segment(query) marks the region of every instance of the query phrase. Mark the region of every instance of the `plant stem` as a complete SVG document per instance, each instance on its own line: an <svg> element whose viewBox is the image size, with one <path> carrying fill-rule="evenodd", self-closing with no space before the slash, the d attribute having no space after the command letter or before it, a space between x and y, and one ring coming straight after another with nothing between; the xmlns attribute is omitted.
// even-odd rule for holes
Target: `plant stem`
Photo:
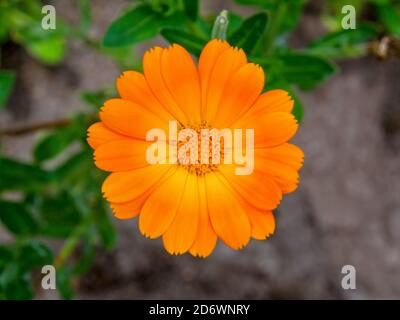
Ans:
<svg viewBox="0 0 400 320"><path fill-rule="evenodd" d="M226 10L222 10L220 14L217 17L214 23L212 31L211 38L214 39L216 38L222 40L226 40L227 29L229 24L228 15L228 11Z"/></svg>
<svg viewBox="0 0 400 320"><path fill-rule="evenodd" d="M2 130L0 132L0 136L14 136L21 135L29 133L40 130L47 129L62 127L69 125L72 121L69 119L61 119L59 120L53 121L40 123L17 128L13 128Z"/></svg>

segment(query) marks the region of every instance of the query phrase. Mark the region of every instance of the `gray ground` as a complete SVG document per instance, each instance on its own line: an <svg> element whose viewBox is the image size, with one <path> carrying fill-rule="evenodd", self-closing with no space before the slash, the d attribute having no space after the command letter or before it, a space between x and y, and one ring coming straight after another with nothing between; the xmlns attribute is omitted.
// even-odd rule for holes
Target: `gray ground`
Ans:
<svg viewBox="0 0 400 320"><path fill-rule="evenodd" d="M370 57L340 64L342 71L315 91L300 95L307 111L296 141L306 153L305 165L301 172L301 185L298 191L285 199L278 214L276 234L266 242L254 241L242 251L235 252L219 245L211 257L204 261L189 256L173 257L164 252L161 241L151 241L141 237L136 228L136 221L115 221L119 236L117 248L111 253L99 252L94 266L86 277L82 279L77 298L124 298L128 299L151 298L338 298L352 299L361 298L400 298L400 180L399 141L400 98L399 81L400 61L379 62ZM83 106L78 97L81 90L100 88L113 82L119 73L113 62L76 42L70 44L67 60L61 66L54 69L45 68L18 50L8 61L9 67L17 68L19 73L17 89L8 108L0 113L0 127L11 127L63 118ZM124 6L125 1L94 0L95 28L92 35L99 36ZM7 154L29 160L32 142L38 136L26 135L15 138L8 138L3 146ZM298 31L292 41L298 45L319 33L317 23L312 13L304 18ZM343 290L340 285L342 265L353 264L357 271L357 290ZM66 1L54 1L59 13L73 22L76 10ZM6 240L8 236L0 231L0 239ZM217 5L219 10L223 5L221 0ZM40 298L53 297L43 294Z"/></svg>

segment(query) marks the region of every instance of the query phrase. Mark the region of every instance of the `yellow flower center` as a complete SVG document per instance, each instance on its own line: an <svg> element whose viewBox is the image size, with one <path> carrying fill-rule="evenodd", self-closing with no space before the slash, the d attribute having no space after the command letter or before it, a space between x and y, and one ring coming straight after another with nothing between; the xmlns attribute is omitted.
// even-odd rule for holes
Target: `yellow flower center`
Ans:
<svg viewBox="0 0 400 320"><path fill-rule="evenodd" d="M178 164L187 170L191 173L196 175L201 176L214 171L218 170L218 164L223 162L223 152L224 150L223 137L219 140L213 143L213 139L212 136L207 135L202 132L202 129L207 129L211 130L213 128L211 126L204 122L199 125L186 125L188 126L179 128L180 129L190 129L194 130L197 134L197 139L193 139L197 142L197 158L196 163L185 163L182 158L178 156ZM191 144L190 137L187 137L186 141L178 141L178 149L184 145L187 145L189 150L186 151L185 157L186 159L190 158L190 147L194 147ZM213 155L215 156L216 153L219 153L220 160L219 163L213 163ZM208 161L204 159L204 154L208 154Z"/></svg>

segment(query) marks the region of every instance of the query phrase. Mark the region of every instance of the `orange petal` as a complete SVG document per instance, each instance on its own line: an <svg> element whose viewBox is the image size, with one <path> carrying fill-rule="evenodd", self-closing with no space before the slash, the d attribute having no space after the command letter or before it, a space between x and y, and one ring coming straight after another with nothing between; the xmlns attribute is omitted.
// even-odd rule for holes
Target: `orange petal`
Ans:
<svg viewBox="0 0 400 320"><path fill-rule="evenodd" d="M288 179L284 177L280 176L276 176L272 177L276 183L281 189L284 195L285 194L290 193L296 190L299 184L299 176L300 175L296 174L296 179Z"/></svg>
<svg viewBox="0 0 400 320"><path fill-rule="evenodd" d="M293 191L297 188L299 181L298 169L301 167L303 159L303 152L297 147L290 144L284 144L274 148L263 148L255 150L255 168L258 170L271 176L278 185L282 189L283 193L288 193Z"/></svg>
<svg viewBox="0 0 400 320"><path fill-rule="evenodd" d="M285 112L274 112L262 115L255 121L248 121L247 119L239 120L234 126L235 128L250 129L254 129L254 144L256 148L277 146L286 142L294 136L298 128L297 122L295 118L292 114Z"/></svg>
<svg viewBox="0 0 400 320"><path fill-rule="evenodd" d="M175 168L168 165L151 165L149 166L131 171L117 172L110 174L105 180L102 187L102 191L104 194L105 198L111 202L118 203L124 203L137 198L159 181L162 177L166 175L169 169Z"/></svg>
<svg viewBox="0 0 400 320"><path fill-rule="evenodd" d="M247 245L250 238L251 230L250 224L247 216L242 207L237 200L218 177L219 173L212 173L205 175L206 183L208 209L210 214L210 218L213 228L217 234L226 245L233 249L240 249Z"/></svg>
<svg viewBox="0 0 400 320"><path fill-rule="evenodd" d="M90 146L94 149L103 144L107 142L121 139L125 139L129 138L109 129L101 122L98 122L93 124L88 128L88 136L87 141Z"/></svg>
<svg viewBox="0 0 400 320"><path fill-rule="evenodd" d="M255 171L250 175L235 175L235 165L220 165L219 167L220 171L235 191L246 201L252 205L262 210L270 210L276 208L282 197L282 191L271 177L259 171Z"/></svg>
<svg viewBox="0 0 400 320"><path fill-rule="evenodd" d="M271 160L268 158L255 157L255 169L259 171L267 174L271 176L277 176L290 180L297 180L298 176L297 170L292 167L281 162L278 162Z"/></svg>
<svg viewBox="0 0 400 320"><path fill-rule="evenodd" d="M100 117L106 126L119 133L139 139L145 140L147 132L151 129L155 128L159 128L168 133L168 122L162 120L143 107L130 101L121 99L112 99L105 102L105 104L100 113Z"/></svg>
<svg viewBox="0 0 400 320"><path fill-rule="evenodd" d="M117 80L117 88L120 95L123 99L132 101L133 102L144 107L156 115L167 121L169 120L173 120L173 116L164 108L156 98L152 92L143 74L136 71L125 71Z"/></svg>
<svg viewBox="0 0 400 320"><path fill-rule="evenodd" d="M188 171L182 168L179 168L149 196L142 209L139 219L139 228L142 234L150 238L156 238L160 236L168 229L175 217L184 192Z"/></svg>
<svg viewBox="0 0 400 320"><path fill-rule="evenodd" d="M206 108L207 94L208 87L212 71L215 65L217 60L221 54L221 53L231 47L226 41L222 41L218 39L213 39L206 44L201 53L199 58L198 69L200 78L201 88L202 114L203 121L204 119L204 113Z"/></svg>
<svg viewBox="0 0 400 320"><path fill-rule="evenodd" d="M287 165L292 167L298 171L302 166L304 158L304 152L300 148L295 145L287 143L274 147L270 148L261 148L255 149L255 157L267 158L271 160L271 161L280 162Z"/></svg>
<svg viewBox="0 0 400 320"><path fill-rule="evenodd" d="M110 203L110 205L113 210L115 216L119 219L129 219L134 217L140 214L141 209L154 188L154 187L149 189L137 198L134 199L128 202L122 203Z"/></svg>
<svg viewBox="0 0 400 320"><path fill-rule="evenodd" d="M275 219L271 211L262 211L252 207L251 209L247 209L246 212L248 216L251 226L251 234L252 238L259 240L264 240L273 234L275 230Z"/></svg>
<svg viewBox="0 0 400 320"><path fill-rule="evenodd" d="M186 124L188 120L184 112L180 109L178 105L169 91L162 74L161 69L161 60L164 53L165 49L158 47L156 47L149 50L144 54L143 61L143 65L144 75L149 86L156 97L168 112L178 121L183 124ZM174 64L178 64L180 62L174 62Z"/></svg>
<svg viewBox="0 0 400 320"><path fill-rule="evenodd" d="M261 94L253 105L243 116L242 121L253 122L257 121L259 117L265 114L275 112L284 112L291 113L294 105L294 101L292 99L289 95L287 91L278 89L274 90L271 90Z"/></svg>
<svg viewBox="0 0 400 320"><path fill-rule="evenodd" d="M217 236L215 232L212 227L211 222L208 211L207 204L207 200L205 179L202 175L198 177L199 199L199 224L197 233L196 238L192 246L189 251L193 256L205 257L209 256L214 249L217 241Z"/></svg>
<svg viewBox="0 0 400 320"><path fill-rule="evenodd" d="M213 124L217 110L223 98L224 98L223 94L228 82L241 67L247 63L247 59L245 54L242 49L239 49L231 47L220 54L210 75L207 89L206 100L206 108L204 115L205 119L209 124Z"/></svg>
<svg viewBox="0 0 400 320"><path fill-rule="evenodd" d="M147 148L153 143L140 140L128 139L122 140L114 140L101 145L94 151L95 162L96 166L102 170L114 172L123 171L128 171L148 166L149 164L146 158L146 154Z"/></svg>
<svg viewBox="0 0 400 320"><path fill-rule="evenodd" d="M228 127L231 125L245 113L254 103L259 96L264 86L264 72L260 66L250 63L248 63L241 67L229 80L226 85L215 119L215 127L220 128Z"/></svg>
<svg viewBox="0 0 400 320"><path fill-rule="evenodd" d="M188 174L182 197L174 219L166 231L163 235L163 243L166 250L171 254L182 254L188 251L194 242L198 230L199 220L199 199L197 177L195 174Z"/></svg>
<svg viewBox="0 0 400 320"><path fill-rule="evenodd" d="M237 194L237 193L225 179L225 185L232 194L236 195L236 197L243 209L246 213L250 223L251 227L251 237L258 240L264 240L274 232L275 228L275 220L271 210L261 210L253 206L247 201Z"/></svg>
<svg viewBox="0 0 400 320"><path fill-rule="evenodd" d="M172 46L163 51L161 62L161 70L166 86L179 107L185 114L190 124L201 124L201 119L200 115L201 107L201 97L199 77L196 67L189 53L184 48L174 43Z"/></svg>

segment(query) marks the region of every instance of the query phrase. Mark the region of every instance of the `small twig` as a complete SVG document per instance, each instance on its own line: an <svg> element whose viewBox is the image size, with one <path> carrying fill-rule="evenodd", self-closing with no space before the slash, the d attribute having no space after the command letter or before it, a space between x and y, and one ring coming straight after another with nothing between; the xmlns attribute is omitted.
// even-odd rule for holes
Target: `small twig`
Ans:
<svg viewBox="0 0 400 320"><path fill-rule="evenodd" d="M45 122L31 125L20 127L7 129L3 130L0 130L0 136L14 136L21 135L29 133L40 130L47 129L62 127L69 125L72 121L69 119L62 119L60 120L53 121L49 122Z"/></svg>
<svg viewBox="0 0 400 320"><path fill-rule="evenodd" d="M380 38L373 41L370 45L370 53L377 58L381 60L386 60L392 57L400 57L400 40L397 39L393 37L389 36L385 36Z"/></svg>

